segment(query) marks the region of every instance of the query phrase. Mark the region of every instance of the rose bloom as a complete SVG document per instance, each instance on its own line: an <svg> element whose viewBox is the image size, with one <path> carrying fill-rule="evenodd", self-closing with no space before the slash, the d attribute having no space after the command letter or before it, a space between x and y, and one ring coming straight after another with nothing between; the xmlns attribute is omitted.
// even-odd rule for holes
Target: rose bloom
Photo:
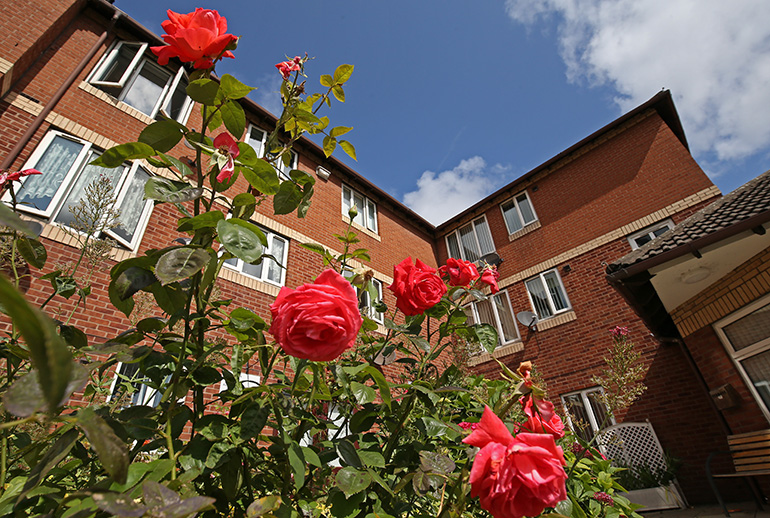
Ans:
<svg viewBox="0 0 770 518"><path fill-rule="evenodd" d="M629 332L628 327L616 326L610 330L610 334L615 338L619 338L621 337L628 336Z"/></svg>
<svg viewBox="0 0 770 518"><path fill-rule="evenodd" d="M15 181L19 181L23 177L31 175L38 175L43 173L35 169L24 169L26 170L12 172L4 171L0 172L0 191L4 188L6 184Z"/></svg>
<svg viewBox="0 0 770 518"><path fill-rule="evenodd" d="M442 278L448 278L450 286L460 286L467 287L473 281L479 277L479 274L476 265L472 262L460 259L448 258L446 264L437 269Z"/></svg>
<svg viewBox="0 0 770 518"><path fill-rule="evenodd" d="M491 290L491 294L495 294L499 292L498 281L499 277L499 273L495 266L487 266L483 271L479 280L481 282L489 285Z"/></svg>
<svg viewBox="0 0 770 518"><path fill-rule="evenodd" d="M229 180L232 176L234 171L234 158L239 155L239 149L236 141L226 132L221 133L214 139L213 144L219 154L223 156L227 157L227 163L219 169L220 171L216 178L219 183Z"/></svg>
<svg viewBox="0 0 770 518"><path fill-rule="evenodd" d="M560 438L564 436L564 425L559 415L555 413L553 404L549 401L535 398L530 395L526 399L523 410L525 414L528 418L527 422L523 425L526 430L537 433L548 433L554 436L554 438Z"/></svg>
<svg viewBox="0 0 770 518"><path fill-rule="evenodd" d="M532 517L540 515L546 507L553 507L567 497L565 484L567 476L562 466L566 465L561 448L555 445L553 435L547 434L519 433L514 437L489 407L486 407L476 430L463 439L464 443L481 448L475 457L470 476L472 498L479 495L481 506L496 518L511 518Z"/></svg>
<svg viewBox="0 0 770 518"><path fill-rule="evenodd" d="M281 74L284 80L288 80L290 76L292 71L297 71L301 69L301 56L296 56L293 60L277 63L275 66Z"/></svg>
<svg viewBox="0 0 770 518"><path fill-rule="evenodd" d="M226 34L228 21L215 10L197 8L193 13L181 14L168 10L167 12L169 19L161 24L166 34L161 37L168 45L150 48L158 57L158 63L162 66L166 65L170 58L177 57L184 62L193 62L194 68L201 69L211 68L216 58L223 57L234 58L233 52L224 50L239 38L231 34Z"/></svg>
<svg viewBox="0 0 770 518"><path fill-rule="evenodd" d="M282 287L275 301L270 307L272 315L272 324L269 331L286 352L294 357L316 361L327 361L335 359L347 349L352 347L363 321L359 311L356 292L349 282L334 270L329 269L322 272L314 283L302 285L295 289Z"/></svg>
<svg viewBox="0 0 770 518"><path fill-rule="evenodd" d="M407 316L417 315L436 305L447 291L447 287L436 273L435 269L424 264L418 259L412 264L411 257L408 257L394 267L394 283L387 287L396 295L396 306Z"/></svg>

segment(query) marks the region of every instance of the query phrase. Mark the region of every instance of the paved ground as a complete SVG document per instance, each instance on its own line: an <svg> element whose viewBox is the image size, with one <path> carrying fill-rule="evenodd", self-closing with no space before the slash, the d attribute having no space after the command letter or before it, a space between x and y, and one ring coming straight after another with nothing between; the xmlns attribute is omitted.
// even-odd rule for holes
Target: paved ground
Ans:
<svg viewBox="0 0 770 518"><path fill-rule="evenodd" d="M716 505L698 506L682 509L659 511L642 512L645 518L724 518L724 513L721 507ZM748 502L728 504L728 509L732 518L770 518L770 511L766 505L764 512L757 509L756 503L750 501Z"/></svg>

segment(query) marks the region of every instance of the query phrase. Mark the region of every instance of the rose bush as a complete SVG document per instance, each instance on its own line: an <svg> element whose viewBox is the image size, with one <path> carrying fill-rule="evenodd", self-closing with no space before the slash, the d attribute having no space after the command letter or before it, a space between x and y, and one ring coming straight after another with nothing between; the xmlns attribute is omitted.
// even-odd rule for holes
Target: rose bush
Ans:
<svg viewBox="0 0 770 518"><path fill-rule="evenodd" d="M198 8L192 13L181 14L168 10L169 19L161 24L166 33L162 37L167 45L150 48L158 57L158 62L161 66L168 64L169 59L176 57L185 62L192 62L194 67L198 69L207 69L213 66L214 62L221 57L234 58L233 53L226 49L236 42L238 38L231 34L227 34L227 20L214 10Z"/></svg>
<svg viewBox="0 0 770 518"><path fill-rule="evenodd" d="M353 345L363 321L359 312L356 291L345 278L333 270L325 270L318 277L314 283L302 285L295 289L283 287L271 307L272 323L269 331L286 352L294 357L317 361L326 361L333 360Z"/></svg>

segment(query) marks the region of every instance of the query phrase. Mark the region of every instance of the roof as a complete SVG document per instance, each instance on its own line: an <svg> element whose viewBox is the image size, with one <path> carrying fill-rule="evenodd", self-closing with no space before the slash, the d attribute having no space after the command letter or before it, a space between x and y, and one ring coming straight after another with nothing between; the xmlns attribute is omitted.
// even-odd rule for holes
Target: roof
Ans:
<svg viewBox="0 0 770 518"><path fill-rule="evenodd" d="M518 186L536 175L547 170L559 161L607 134L638 115L650 109L654 109L669 127L685 148L689 150L689 146L686 139L682 125L675 107L669 90L662 90L649 100L618 118L583 139L515 180L494 192L457 215L436 227L438 232L442 232L446 228L470 215L485 210L487 205L497 197L507 192L518 191Z"/></svg>
<svg viewBox="0 0 770 518"><path fill-rule="evenodd" d="M770 220L770 170L754 179L695 213L672 229L612 263L607 268L607 273L614 274L625 271L630 275L685 254L694 252L703 247L745 230L754 228ZM632 272L628 270L635 265Z"/></svg>

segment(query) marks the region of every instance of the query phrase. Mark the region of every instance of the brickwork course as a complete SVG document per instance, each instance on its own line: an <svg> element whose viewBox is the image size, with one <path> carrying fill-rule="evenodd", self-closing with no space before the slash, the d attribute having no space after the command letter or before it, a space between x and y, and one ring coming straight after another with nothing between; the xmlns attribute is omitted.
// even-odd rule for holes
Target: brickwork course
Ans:
<svg viewBox="0 0 770 518"><path fill-rule="evenodd" d="M711 500L702 470L706 455L724 444L724 431L714 424L719 418L708 395L680 347L661 344L605 278L605 266L632 251L628 237L668 220L677 225L722 195L692 158L669 92L663 92L436 228L341 162L324 156L319 147L307 140L297 142L298 168L318 177L308 218L273 215L269 201L258 207L254 221L288 240L285 286L294 287L310 281L324 268L320 257L299 245L313 241L339 253L341 245L333 235L345 232L347 224L341 210L342 186L362 194L377 205L377 233L359 227L360 247L368 249L373 260L366 265L385 286L392 282L393 266L409 255L435 267L448 258L446 237L483 217L487 223L496 254L504 261L499 265L501 294L510 301L510 316L519 336L496 350L493 356L514 369L524 360L533 361L557 407L564 411L560 396L593 388L592 376L603 373L612 326L627 326L647 368L645 393L629 410L616 416L618 421L651 421L664 448L685 462L678 478L691 504ZM12 171L31 166L30 158L46 135L55 130L85 140L100 149L134 140L153 119L108 94L88 81L105 55L119 41L145 41L158 46L160 39L124 15L107 31L115 9L103 0L78 0L38 3L21 0L0 7L5 34L20 35L0 41L0 132L0 157L8 156L45 107L52 109L10 164ZM110 264L93 275L93 294L70 323L85 330L90 343L99 343L130 328L132 323L110 305L107 289ZM225 268L217 282L223 296L266 317L280 287ZM556 271L568 304L531 330L515 321L516 313L535 310L525 282ZM165 248L184 235L176 231L176 208L160 204L153 209L137 249L115 247L114 261L140 255L149 248ZM35 279L78 255L69 237L48 219L27 215L43 224L42 236L50 257L44 270L30 272ZM525 192L537 219L510 233L501 206ZM243 104L250 124L267 131L276 123L273 115L246 99ZM470 357L468 368L474 372L498 378L499 367L489 354ZM50 295L50 283L34 280L23 286L30 301L40 303ZM58 102L49 107L50 99L93 48L97 48ZM71 311L75 302L56 299L51 311ZM200 129L200 113L194 107L185 125ZM178 157L190 156L192 151L181 143L169 153ZM393 308L396 302L389 290L383 288L383 302ZM756 419L746 421L746 428L768 426ZM327 180L316 174L319 165L331 173ZM245 180L239 179L233 192L245 191ZM386 366L387 374L397 376L396 367Z"/></svg>

